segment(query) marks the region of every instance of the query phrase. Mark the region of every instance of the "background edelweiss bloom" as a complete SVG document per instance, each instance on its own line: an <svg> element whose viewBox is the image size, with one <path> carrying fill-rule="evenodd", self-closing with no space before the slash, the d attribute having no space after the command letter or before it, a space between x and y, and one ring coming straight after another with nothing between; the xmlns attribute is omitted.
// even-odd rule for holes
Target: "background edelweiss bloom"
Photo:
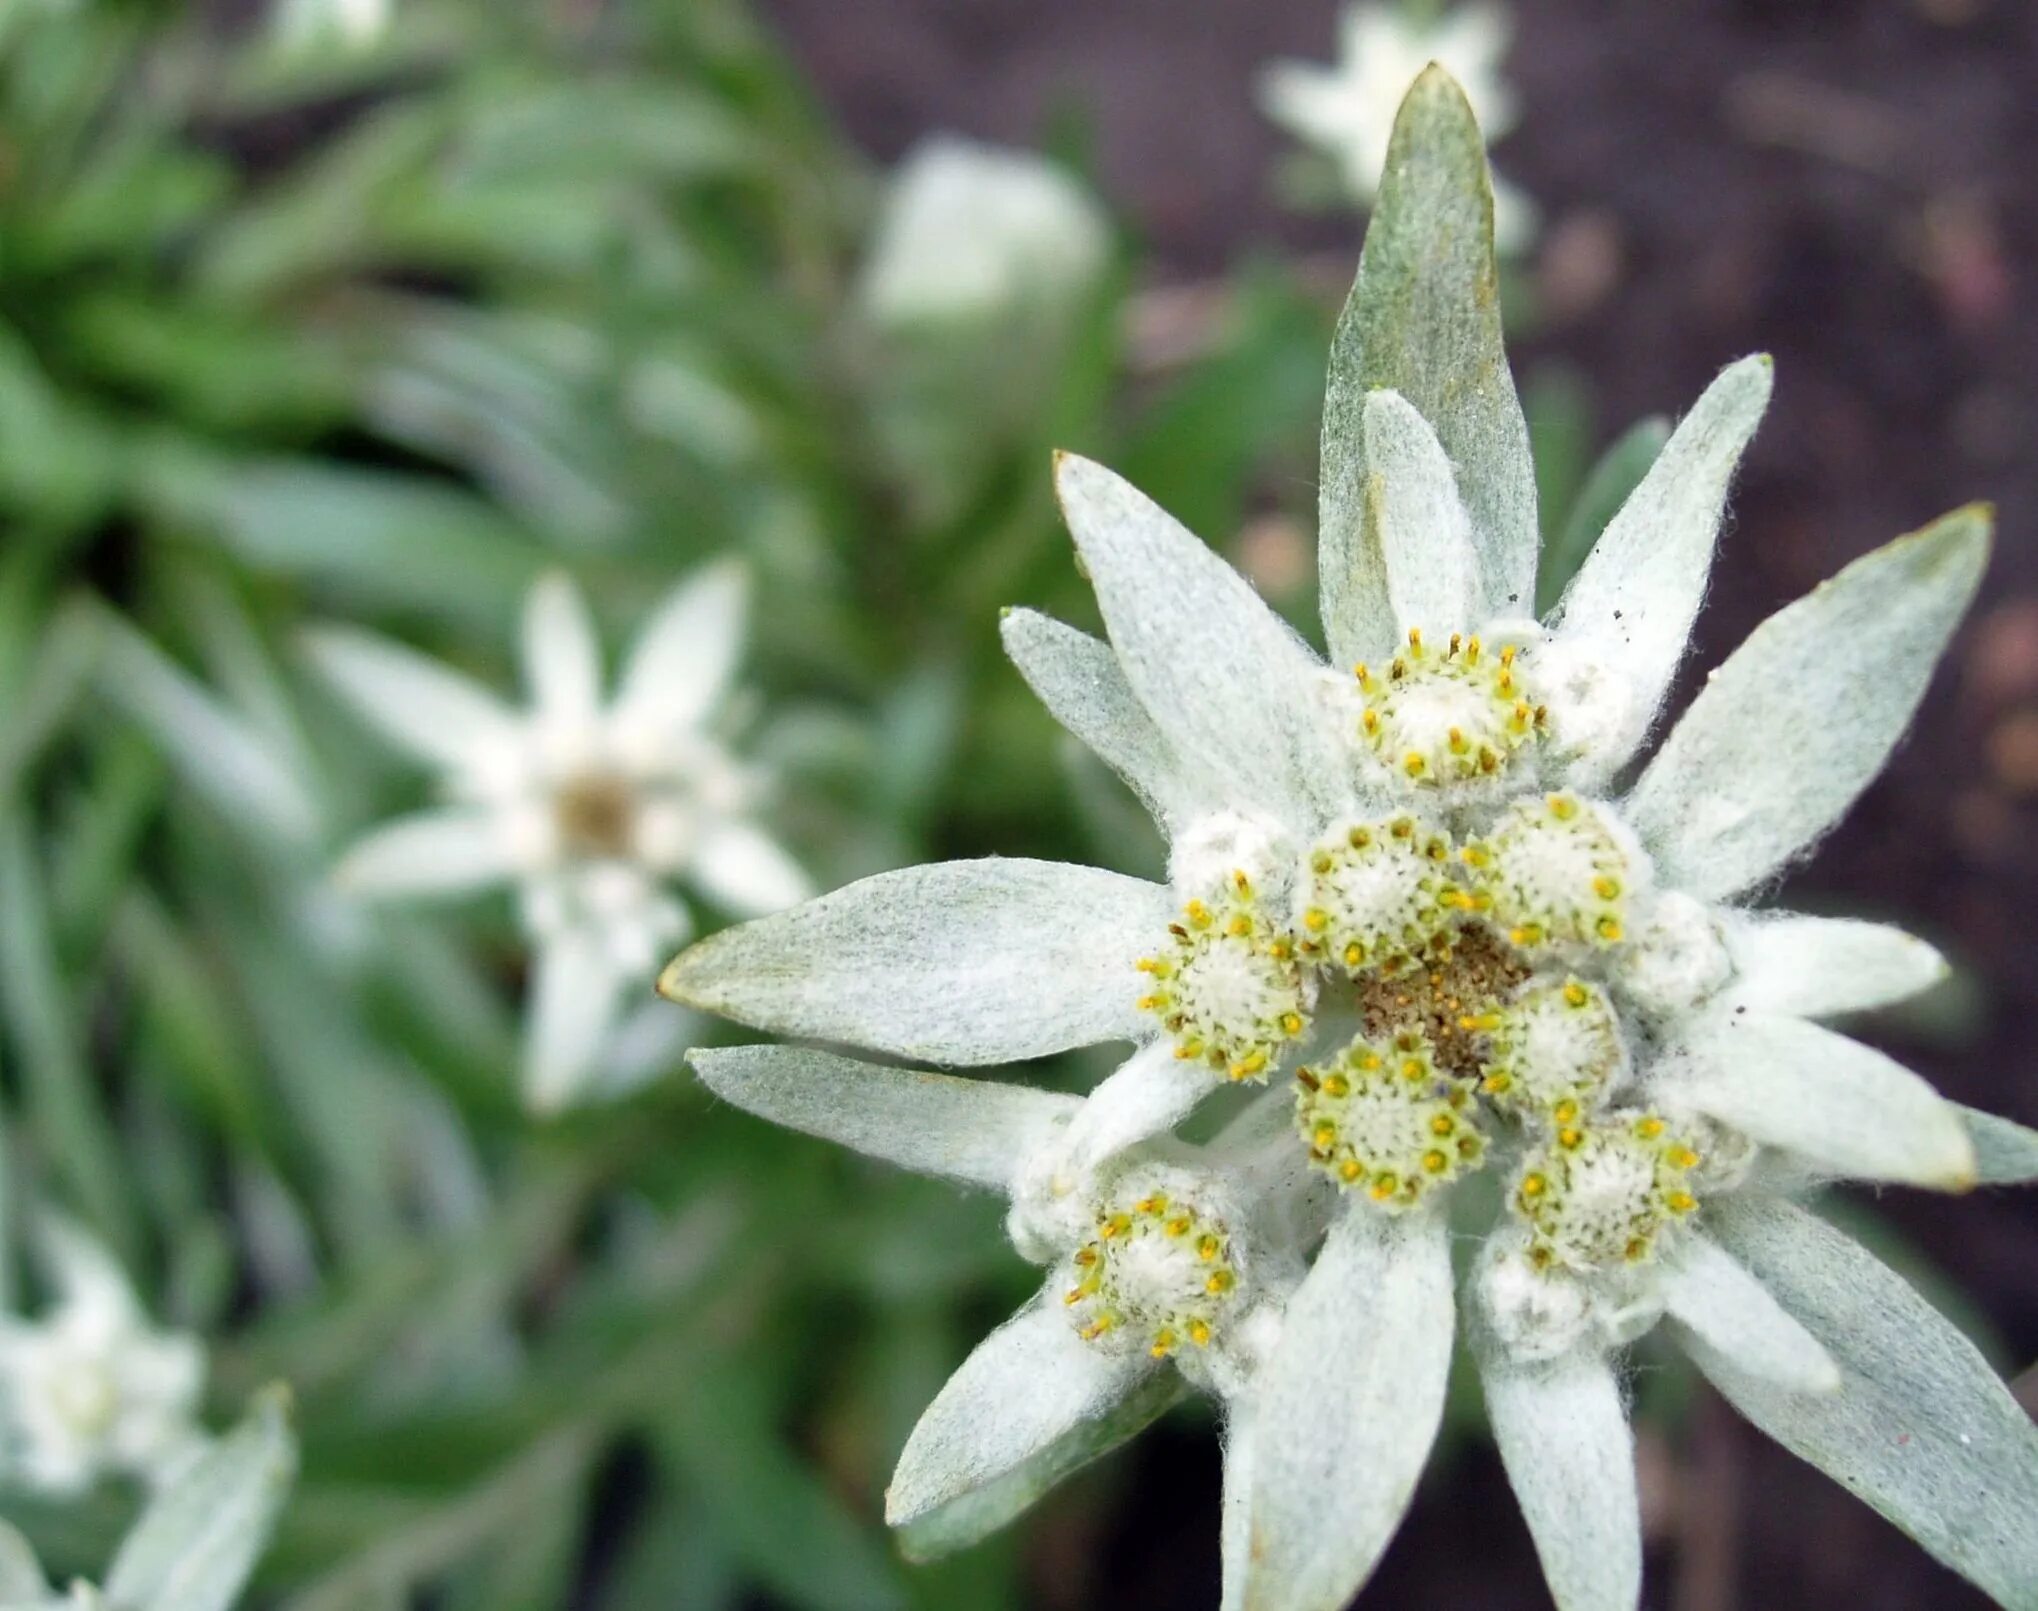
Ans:
<svg viewBox="0 0 2038 1611"><path fill-rule="evenodd" d="M1059 1154L1073 1171L1128 1158L1218 1085L1291 1074L1296 1094L1260 1097L1242 1122L1285 1124L1314 1187L1273 1179L1274 1193L1341 1192L1327 1235L1232 1414L1225 1602L1265 1611L1330 1611L1366 1581L1408 1503L1438 1426L1460 1312L1442 1197L1462 1173L1504 1170L1503 1204L1475 1262L1465 1308L1499 1443L1561 1606L1633 1607L1641 1589L1633 1462L1612 1354L1660 1321L1742 1410L2010 1605L2038 1581L2038 1432L1970 1346L1895 1277L1785 1198L1822 1177L1959 1188L2038 1176L2038 1135L1947 1103L1907 1070L1813 1021L1912 994L1941 971L1931 948L1878 925L1749 912L1738 904L1830 828L1898 741L1987 560L1987 512L1966 509L1866 557L1753 632L1626 787L1689 639L1735 465L1769 398L1766 359L1726 369L1671 438L1545 623L1533 620L1539 526L1527 435L1500 341L1483 141L1458 86L1432 69L1405 102L1354 292L1333 344L1320 485L1325 665L1220 558L1124 481L1078 458L1057 465L1062 504L1107 625L1109 646L1026 611L1007 615L1006 646L1051 711L1133 785L1171 837L1170 888L1091 869L998 859L892 872L702 943L666 970L668 992L751 1024L941 1062L988 1064L1119 1038L1141 1048L1068 1116ZM1288 1218L1298 1256L1321 1218Z"/></svg>
<svg viewBox="0 0 2038 1611"><path fill-rule="evenodd" d="M873 245L858 282L857 299L866 317L879 328L900 328L996 317L1035 302L1063 302L1093 284L1108 260L1110 228L1099 205L1065 170L1029 153L943 136L927 140L907 155L892 179Z"/></svg>
<svg viewBox="0 0 2038 1611"><path fill-rule="evenodd" d="M1298 1185L1293 1151L1275 1135L1245 1124L1205 1149L1161 1142L1095 1165L1079 1135L1087 1104L1062 1094L862 1063L817 1050L758 1046L690 1054L705 1084L746 1111L906 1167L1003 1192L1013 1201L1009 1224L1016 1247L1050 1269L1041 1293L975 1349L922 1416L909 1439L887 1493L887 1517L912 1555L930 1556L963 1547L1006 1523L1068 1473L1142 1429L1193 1386L1217 1395L1228 1413L1226 1527L1243 1526L1250 1438L1240 1403L1278 1327L1279 1308L1303 1274L1292 1224L1256 1225L1252 1210L1276 1199L1269 1180Z"/></svg>
<svg viewBox="0 0 2038 1611"><path fill-rule="evenodd" d="M1397 110L1410 85L1431 62L1439 63L1461 83L1489 139L1506 134L1518 119L1517 97L1502 73L1513 27L1499 6L1473 3L1421 18L1408 7L1354 0L1339 15L1338 58L1334 66L1302 61L1273 61L1261 72L1260 103L1267 116L1336 163L1342 183L1354 201L1370 207L1377 193ZM1495 181L1496 234L1503 253L1526 247L1534 227L1534 207L1526 195Z"/></svg>
<svg viewBox="0 0 2038 1611"><path fill-rule="evenodd" d="M394 0L280 0L273 24L278 43L287 48L299 49L336 44L352 49L366 49L382 39L392 23Z"/></svg>
<svg viewBox="0 0 2038 1611"><path fill-rule="evenodd" d="M49 1310L33 1322L0 1315L0 1478L10 1477L33 1489L60 1496L82 1492L104 1474L132 1474L160 1484L190 1462L207 1442L195 1419L204 1376L204 1357L197 1338L152 1330L121 1270L107 1251L69 1222L51 1219L42 1226L41 1248L56 1297Z"/></svg>
<svg viewBox="0 0 2038 1611"><path fill-rule="evenodd" d="M596 1077L628 990L651 976L659 952L690 932L691 915L667 885L679 877L738 914L769 911L803 898L810 886L784 850L750 820L760 781L731 755L709 726L728 693L742 640L746 584L740 567L719 563L684 583L653 611L609 701L601 699L601 653L584 600L563 574L546 575L533 587L526 607L522 650L531 706L516 712L467 678L400 646L351 629L328 628L312 639L312 653L327 676L386 736L442 769L446 805L399 819L367 835L344 859L336 875L347 888L377 896L454 895L512 880L518 886L524 928L536 944L526 1062L527 1099L541 1111L567 1105Z"/></svg>
<svg viewBox="0 0 2038 1611"><path fill-rule="evenodd" d="M28 1542L0 1521L0 1611L225 1611L236 1601L273 1529L296 1475L296 1444L288 1424L287 1394L273 1389L261 1396L240 1426L190 1462L151 1501L116 1552L102 1587L78 1581L62 1596L52 1591Z"/></svg>

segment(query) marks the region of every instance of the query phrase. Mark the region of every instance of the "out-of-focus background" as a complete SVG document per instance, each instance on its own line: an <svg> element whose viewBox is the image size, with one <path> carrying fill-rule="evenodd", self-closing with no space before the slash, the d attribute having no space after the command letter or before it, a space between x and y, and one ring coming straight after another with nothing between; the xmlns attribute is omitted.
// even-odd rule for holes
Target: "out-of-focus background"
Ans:
<svg viewBox="0 0 2038 1611"><path fill-rule="evenodd" d="M997 1203L884 1171L712 1105L679 1064L688 1035L728 1034L662 1008L632 1017L543 1112L520 1095L542 922L505 895L369 903L329 876L361 832L432 797L430 769L381 740L318 669L317 630L365 626L516 697L519 609L536 577L562 567L588 595L613 664L658 599L709 559L738 557L755 584L742 662L715 732L760 781L749 810L821 888L907 861L998 851L1153 870L1159 843L1107 773L1068 749L995 649L999 604L1095 620L1051 506L1047 451L1067 445L1112 463L1234 560L1298 623L1312 617L1315 436L1328 330L1356 262L1365 200L1328 147L1270 116L1268 63L1338 59L1339 8L1320 0L243 0L0 0L0 1300L31 1317L50 1301L35 1228L59 1213L113 1253L157 1323L203 1339L215 1429L270 1379L294 1386L305 1468L255 1594L291 1608L1171 1608L1215 1603L1218 1456L1208 1416L1181 1411L989 1544L931 1568L900 1562L878 1520L889 1463L945 1375L1036 1278L1003 1244ZM1521 205L1503 288L1554 543L1589 502L1592 466L1636 419L1677 413L1730 358L1773 352L1777 397L1744 467L1691 678L1772 610L1880 541L1970 498L1998 503L2002 538L1979 604L1898 761L1783 894L1796 905L1897 919L1947 950L1955 980L1861 1030L1963 1101L2038 1123L2038 382L2038 12L2020 0L1707 0L1649 7L1525 0L1490 26L1514 117L1493 158ZM1665 1354L1636 1374L1652 1605L1687 1611L1804 1603L1892 1611L1984 1603L1866 1509L1740 1423ZM1949 1201L1893 1192L1845 1211L2013 1376L2038 1360L2038 1206L2007 1192ZM1538 1607L1546 1593L1470 1394L1364 1606ZM120 1474L68 1493L0 1478L0 1512L33 1537L53 1577L98 1572L136 1503ZM1025 1075L1082 1086L1098 1065L1075 1057ZM693 886L698 931L743 905ZM1446 9L1412 0L1411 38Z"/></svg>

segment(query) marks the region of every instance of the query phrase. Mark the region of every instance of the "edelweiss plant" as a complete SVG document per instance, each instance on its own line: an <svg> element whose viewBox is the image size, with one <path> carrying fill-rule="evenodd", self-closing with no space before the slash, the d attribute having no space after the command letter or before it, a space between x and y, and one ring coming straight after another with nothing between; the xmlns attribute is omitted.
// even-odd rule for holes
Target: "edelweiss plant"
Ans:
<svg viewBox="0 0 2038 1611"><path fill-rule="evenodd" d="M628 988L650 978L661 952L691 931L691 914L668 885L679 876L740 915L771 911L805 897L810 886L784 850L751 821L762 778L735 758L709 724L726 699L742 640L746 589L742 571L721 563L683 584L654 610L609 702L603 703L601 651L584 601L564 574L548 574L530 592L523 627L524 666L532 708L514 712L477 683L400 645L351 628L325 628L310 641L316 662L339 690L388 737L443 769L448 804L386 824L353 848L337 872L344 886L376 896L457 894L514 880L524 927L536 946L526 1068L526 1098L538 1111L558 1110L583 1094L600 1073Z"/></svg>
<svg viewBox="0 0 2038 1611"><path fill-rule="evenodd" d="M153 1330L124 1273L106 1250L69 1221L51 1218L40 1226L39 1247L56 1301L33 1320L0 1314L0 1488L11 1482L51 1496L80 1494L105 1474L132 1475L160 1485L190 1464L207 1446L195 1416L205 1373L205 1356L196 1337Z"/></svg>
<svg viewBox="0 0 2038 1611"><path fill-rule="evenodd" d="M1328 66L1300 59L1271 62L1260 76L1260 102L1267 116L1333 163L1344 192L1361 207L1371 207L1377 195L1398 108L1408 88L1431 61L1442 65L1457 78L1489 140L1507 134L1517 119L1517 98L1502 69L1513 35L1511 18L1498 4L1470 3L1445 11L1413 1L1352 0L1338 17L1338 62ZM1527 247L1533 232L1535 208L1527 195L1493 179L1497 240L1503 253Z"/></svg>
<svg viewBox="0 0 2038 1611"><path fill-rule="evenodd" d="M1022 610L1005 619L1006 648L1048 708L1136 788L1171 839L1168 885L1060 864L994 859L891 872L698 944L666 971L667 993L753 1025L940 1063L988 1065L1118 1039L1136 1050L1083 1101L776 1046L694 1054L708 1084L749 1110L897 1161L1010 1192L1014 1246L1052 1270L1043 1298L978 1348L913 1433L887 1503L916 1549L949 1547L1005 1519L1049 1481L1150 1418L1182 1381L1215 1392L1227 1412L1224 1604L1262 1611L1331 1611L1366 1581L1408 1503L1438 1425L1455 1336L1475 1354L1495 1438L1565 1611L1635 1607L1642 1555L1619 1351L1659 1326L1750 1419L1847 1485L2007 1606L2038 1606L2038 1431L1968 1343L1900 1279L1792 1199L1833 1178L1956 1189L2038 1173L2038 1135L1947 1103L1913 1074L1819 1021L1912 995L1943 972L1929 946L1882 925L1754 909L1751 898L1834 823L1898 741L1986 564L1989 516L1970 507L1875 552L1757 628L1643 761L1701 598L1732 472L1770 396L1766 357L1729 366L1694 406L1545 621L1533 620L1538 524L1527 435L1500 341L1484 144L1461 91L1431 67L1403 105L1361 266L1333 348L1323 438L1321 549L1326 664L1212 552L1108 470L1065 456L1058 489L1111 644ZM1250 1097L1207 1149L1168 1134L1201 1098L1226 1087Z"/></svg>
<svg viewBox="0 0 2038 1611"><path fill-rule="evenodd" d="M194 1461L152 1500L115 1554L102 1587L79 1580L61 1594L51 1589L28 1541L0 1520L0 1611L226 1611L238 1598L269 1537L295 1477L297 1456L282 1389L262 1394L243 1423Z"/></svg>

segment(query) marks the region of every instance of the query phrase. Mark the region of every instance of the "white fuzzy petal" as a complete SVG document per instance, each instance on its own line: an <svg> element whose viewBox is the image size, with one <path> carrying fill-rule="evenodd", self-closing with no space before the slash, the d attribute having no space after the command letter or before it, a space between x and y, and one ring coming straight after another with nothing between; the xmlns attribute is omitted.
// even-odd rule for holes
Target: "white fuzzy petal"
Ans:
<svg viewBox="0 0 2038 1611"><path fill-rule="evenodd" d="M899 1549L909 1561L929 1561L977 1543L1003 1528L1073 1473L1137 1435L1186 1395L1187 1387L1177 1371L1154 1370L1141 1377L1121 1399L1092 1418L1082 1420L1021 1463L898 1526Z"/></svg>
<svg viewBox="0 0 2038 1611"><path fill-rule="evenodd" d="M1725 1246L1827 1350L1842 1371L1842 1388L1829 1395L1793 1394L1699 1343L1692 1356L1734 1406L1762 1430L1866 1501L1942 1561L2014 1611L2038 1608L2038 1428L1971 1344L1905 1282L1843 1234L1790 1204L1749 1201L1734 1202L1708 1218Z"/></svg>
<svg viewBox="0 0 2038 1611"><path fill-rule="evenodd" d="M992 858L904 869L866 879L805 905L713 935L674 960L659 983L661 991L685 1003L771 1032L829 1039L937 1062L984 1064L1032 1057L1100 1041L1143 1039L1152 1022L1137 1010L1141 980L1134 964L1163 935L1173 907L1163 886L1091 868L1042 861Z"/></svg>
<svg viewBox="0 0 2038 1611"><path fill-rule="evenodd" d="M9 1524L0 1520L0 1606L41 1607L49 1598L49 1589L36 1556L27 1539Z"/></svg>
<svg viewBox="0 0 2038 1611"><path fill-rule="evenodd" d="M1701 896L1720 900L1764 880L1835 822L1883 763L1916 709L1947 639L1975 593L1989 553L1990 515L1975 505L1875 551L1763 623L1710 679L1645 771L1628 802L1628 817L1655 855L1659 880Z"/></svg>
<svg viewBox="0 0 2038 1611"><path fill-rule="evenodd" d="M235 1431L202 1456L150 1504L115 1556L104 1587L107 1605L154 1611L226 1611L235 1603L267 1540L295 1478L297 1451L286 1418L284 1393L272 1389Z"/></svg>
<svg viewBox="0 0 2038 1611"><path fill-rule="evenodd" d="M1338 1611L1369 1577L1411 1500L1439 1424L1450 1359L1454 1317L1450 1256L1444 1221L1428 1211L1390 1219L1359 1206L1347 1210L1332 1229L1307 1278L1290 1303L1281 1340L1258 1380L1246 1609L1250 1611Z"/></svg>
<svg viewBox="0 0 2038 1611"><path fill-rule="evenodd" d="M1171 746L1133 692L1111 647L1065 624L1031 610L1015 609L1006 612L1000 630L1007 654L1053 717L1124 779L1158 819L1175 826L1208 808L1208 801L1185 774Z"/></svg>
<svg viewBox="0 0 2038 1611"><path fill-rule="evenodd" d="M1321 668L1311 651L1225 561L1124 480L1092 462L1065 453L1057 461L1057 484L1067 522L1088 570L1127 681L1181 759L1231 804L1266 807L1284 821L1308 823L1338 808L1344 800L1346 765L1316 691Z"/></svg>
<svg viewBox="0 0 2038 1611"><path fill-rule="evenodd" d="M598 1077L605 1044L618 1015L624 984L609 951L596 936L581 930L569 930L542 940L534 958L526 1021L525 1100L532 1111L542 1114L557 1113L586 1093Z"/></svg>
<svg viewBox="0 0 2038 1611"><path fill-rule="evenodd" d="M1516 1363L1489 1342L1480 1349L1481 1377L1489 1420L1511 1484L1535 1542L1543 1572L1559 1611L1634 1611L1641 1591L1642 1553L1633 1441L1618 1383L1610 1363L1598 1353L1578 1348L1543 1364Z"/></svg>
<svg viewBox="0 0 2038 1611"><path fill-rule="evenodd" d="M1667 691L1703 598L1731 477L1768 404L1773 380L1771 359L1759 354L1724 369L1677 428L1647 474L1608 524L1558 605L1556 631L1560 639L1610 668L1622 679L1629 697L1627 719L1591 760L1606 772L1620 767L1638 747Z"/></svg>
<svg viewBox="0 0 2038 1611"><path fill-rule="evenodd" d="M909 1169L1006 1190L1018 1165L1082 1107L1078 1098L1012 1084L868 1064L821 1051L779 1045L691 1051L689 1059L707 1086L726 1101L771 1122L841 1144Z"/></svg>
<svg viewBox="0 0 2038 1611"><path fill-rule="evenodd" d="M1956 1107L1975 1150L1977 1183L2004 1185L2038 1183L2038 1132L2008 1119L1967 1107Z"/></svg>
<svg viewBox="0 0 2038 1611"><path fill-rule="evenodd" d="M1333 659L1341 666L1377 658L1393 641L1384 570L1363 516L1368 473L1362 416L1366 394L1383 387L1399 391L1433 428L1452 464L1480 559L1481 595L1500 613L1528 613L1533 606L1538 537L1535 482L1526 426L1503 347L1493 246L1493 204L1483 136L1462 91L1447 71L1433 65L1419 76L1400 105L1356 280L1333 339L1323 416L1320 486L1320 564L1325 630Z"/></svg>
<svg viewBox="0 0 2038 1611"><path fill-rule="evenodd" d="M1093 1418L1082 1420L1027 1459L994 1478L928 1510L897 1528L900 1550L908 1560L928 1561L977 1543L1000 1530L1073 1473L1134 1437L1187 1395L1186 1385L1176 1370L1154 1370L1141 1377L1124 1397Z"/></svg>
<svg viewBox="0 0 2038 1611"><path fill-rule="evenodd" d="M1735 1361L1739 1368L1789 1391L1830 1394L1841 1386L1840 1372L1830 1355L1743 1266L1701 1234L1685 1238L1660 1271L1668 1313L1681 1329L1719 1354Z"/></svg>
<svg viewBox="0 0 2038 1611"><path fill-rule="evenodd" d="M806 873L775 840L750 822L727 820L710 826L701 837L688 872L692 881L717 904L740 916L751 917L779 911L811 897L813 890Z"/></svg>
<svg viewBox="0 0 2038 1611"><path fill-rule="evenodd" d="M1851 1177L1960 1190L1975 1183L1975 1155L1957 1110L1921 1079L1878 1051L1803 1020L1779 1015L1713 1010L1680 1030L1681 1044L1650 1076L1656 1095L1667 1104L1703 1113L1764 1144L1785 1149Z"/></svg>
<svg viewBox="0 0 2038 1611"><path fill-rule="evenodd" d="M1173 1042L1164 1040L1142 1048L1092 1090L1071 1123L1065 1142L1065 1167L1072 1171L1090 1170L1133 1145L1170 1130L1218 1086L1206 1064L1176 1057Z"/></svg>
<svg viewBox="0 0 2038 1611"><path fill-rule="evenodd" d="M1249 1578L1251 1522L1251 1494L1255 1462L1256 1417L1250 1393L1229 1405L1224 1431L1220 1524L1221 1580L1220 1611L1243 1611Z"/></svg>
<svg viewBox="0 0 2038 1611"><path fill-rule="evenodd" d="M517 870L510 837L499 830L495 817L483 812L454 808L405 816L369 833L351 847L335 869L335 880L349 891L366 896L440 896L464 894L502 882Z"/></svg>
<svg viewBox="0 0 2038 1611"><path fill-rule="evenodd" d="M740 561L722 560L701 568L667 596L648 619L626 662L619 685L615 714L623 720L667 727L697 727L726 694L739 659L748 619L749 574Z"/></svg>
<svg viewBox="0 0 2038 1611"><path fill-rule="evenodd" d="M558 728L583 727L594 719L600 702L601 655L595 628L584 598L567 574L555 571L542 576L532 588L525 605L522 640L525 676L540 721Z"/></svg>
<svg viewBox="0 0 2038 1611"><path fill-rule="evenodd" d="M1103 1422L1158 1366L1140 1354L1101 1350L1083 1342L1050 1293L1026 1307L977 1347L924 1413L909 1438L886 1494L886 1521L904 1527L1005 1477L1088 1425Z"/></svg>
<svg viewBox="0 0 2038 1611"><path fill-rule="evenodd" d="M1730 989L1734 1002L1755 1009L1815 1018L1841 1015L1888 1005L1918 994L1947 977L1948 966L1936 948L1896 928L1866 921L1779 913L1722 913L1722 933L1737 975Z"/></svg>
<svg viewBox="0 0 2038 1611"><path fill-rule="evenodd" d="M392 740L423 758L454 769L470 766L477 755L515 748L522 740L522 729L516 714L480 685L426 657L387 640L349 628L328 627L307 634L306 647L312 661L361 714Z"/></svg>
<svg viewBox="0 0 2038 1611"><path fill-rule="evenodd" d="M1468 518L1459 498L1451 465L1428 422L1397 392L1382 389L1367 396L1363 417L1368 480L1365 492L1366 519L1374 528L1386 573L1388 592L1400 634L1417 627L1439 641L1452 632L1470 631L1483 622L1492 604L1479 596L1478 565Z"/></svg>

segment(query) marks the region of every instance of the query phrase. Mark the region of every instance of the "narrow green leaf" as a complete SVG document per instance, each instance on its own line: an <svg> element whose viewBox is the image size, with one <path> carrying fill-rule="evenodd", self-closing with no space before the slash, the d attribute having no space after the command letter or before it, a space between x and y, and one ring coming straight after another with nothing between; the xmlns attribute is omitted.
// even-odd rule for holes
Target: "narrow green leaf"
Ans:
<svg viewBox="0 0 2038 1611"><path fill-rule="evenodd" d="M34 850L26 817L0 808L0 1000L20 1054L25 1119L94 1230L125 1256L134 1250L135 1226L116 1141L85 1059L79 1010L68 993L54 948L41 868Z"/></svg>
<svg viewBox="0 0 2038 1611"><path fill-rule="evenodd" d="M784 1449L753 1374L733 1365L701 1360L685 1393L678 1396L653 1433L664 1453L687 1478L714 1519L723 1542L760 1582L804 1611L898 1611L905 1603L899 1576L869 1527L859 1522L806 1465Z"/></svg>

